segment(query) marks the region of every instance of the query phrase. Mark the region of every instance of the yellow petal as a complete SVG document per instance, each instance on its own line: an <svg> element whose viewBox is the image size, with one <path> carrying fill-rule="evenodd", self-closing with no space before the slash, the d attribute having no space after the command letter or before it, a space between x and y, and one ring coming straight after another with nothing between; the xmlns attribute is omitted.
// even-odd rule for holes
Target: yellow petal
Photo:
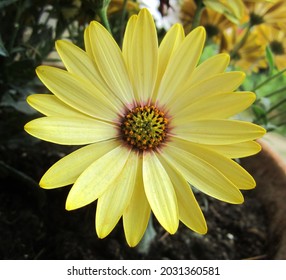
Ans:
<svg viewBox="0 0 286 280"><path fill-rule="evenodd" d="M51 142L59 144L70 145L83 145L110 139L117 137L117 127L108 123L86 118L66 117L43 117L31 121L25 125L24 129L30 134L40 139Z"/></svg>
<svg viewBox="0 0 286 280"><path fill-rule="evenodd" d="M174 95L180 85L181 86L189 77L196 66L198 62L204 45L205 39L205 30L203 27L199 27L190 32L186 37L177 49L170 59L164 75L162 79L160 87L158 93L158 98L163 105L168 103Z"/></svg>
<svg viewBox="0 0 286 280"><path fill-rule="evenodd" d="M225 71L229 63L230 59L229 55L225 53L220 53L209 58L203 62L197 67L196 67L191 76L184 87L186 88L190 88L192 86L196 83L198 83L217 74L221 73Z"/></svg>
<svg viewBox="0 0 286 280"><path fill-rule="evenodd" d="M114 95L105 82L100 73L95 63L88 55L88 54L81 49L70 42L63 40L58 40L56 43L56 49L65 65L65 66L69 72L85 79L88 79L105 97L114 99L112 100L117 109L121 108L122 104L118 98Z"/></svg>
<svg viewBox="0 0 286 280"><path fill-rule="evenodd" d="M163 158L164 157L159 156L160 160L171 179L175 190L178 202L179 215L179 219L188 227L193 230L201 234L205 234L207 231L207 227L205 219L203 214L190 186L187 182L178 171L171 167Z"/></svg>
<svg viewBox="0 0 286 280"><path fill-rule="evenodd" d="M155 87L153 95L153 102L155 103L156 97L157 99L157 94L161 81L166 69L171 57L180 44L181 44L185 37L183 28L181 24L174 24L168 31L164 37L159 47L159 62L157 78Z"/></svg>
<svg viewBox="0 0 286 280"><path fill-rule="evenodd" d="M220 172L212 165L200 158L190 153L172 146L168 146L164 148L164 153L161 154L169 163L173 168L178 170L187 181L193 186L203 192L213 197L226 202L236 204L241 204L244 200L242 195L238 188Z"/></svg>
<svg viewBox="0 0 286 280"><path fill-rule="evenodd" d="M190 122L190 121L208 119L221 119L228 118L237 114L241 112L250 106L254 102L256 97L254 93L250 92L234 92L230 93L224 93L218 94L214 96L210 96L200 99L196 102L191 103L190 105L186 107L182 110L178 112L172 121L172 125L176 126L182 124Z"/></svg>
<svg viewBox="0 0 286 280"><path fill-rule="evenodd" d="M130 151L123 147L119 146L104 155L91 164L78 178L73 186L70 191L67 198L66 205L66 210L71 210L79 208L84 206L94 201L105 192L108 188L112 187L121 173L129 156Z"/></svg>
<svg viewBox="0 0 286 280"><path fill-rule="evenodd" d="M122 54L127 67L129 73L129 67L132 66L132 58L130 54L132 52L133 44L133 37L136 24L138 16L136 15L132 15L129 19L127 23L124 35L122 47Z"/></svg>
<svg viewBox="0 0 286 280"><path fill-rule="evenodd" d="M94 62L87 54L87 53L72 43L68 41L62 40L57 40L56 43L56 49L64 64L68 71L74 74L82 77L87 79L92 82L96 83L101 80L100 74Z"/></svg>
<svg viewBox="0 0 286 280"><path fill-rule="evenodd" d="M90 28L91 27L87 26L84 31L84 42L85 50L88 55L91 59L95 61L93 55L91 44L90 37Z"/></svg>
<svg viewBox="0 0 286 280"><path fill-rule="evenodd" d="M237 71L232 72L220 73L209 78L199 83L195 83L194 85L189 88L185 88L181 87L173 98L171 103L167 105L169 109L170 107L170 112L177 112L184 109L189 104L207 96L213 96L222 93L232 92L241 84L245 77L245 73Z"/></svg>
<svg viewBox="0 0 286 280"><path fill-rule="evenodd" d="M205 147L223 155L226 157L233 158L241 158L249 156L256 154L261 151L261 147L257 142L253 141L246 141L248 142L244 142L227 145L204 145Z"/></svg>
<svg viewBox="0 0 286 280"><path fill-rule="evenodd" d="M155 216L160 223L169 233L174 234L177 230L179 222L177 200L173 185L166 171L162 165L154 152L148 152L143 155L143 179L145 191L148 200L152 210Z"/></svg>
<svg viewBox="0 0 286 280"><path fill-rule="evenodd" d="M95 161L111 150L118 146L118 142L114 140L104 141L85 146L75 151L64 157L58 161L48 169L41 179L40 184L41 187L47 189L51 189L73 184L80 175L86 169Z"/></svg>
<svg viewBox="0 0 286 280"><path fill-rule="evenodd" d="M117 44L111 35L102 25L95 21L92 21L89 27L89 31L90 45L92 49L93 56L99 69L101 74L106 82L114 93L116 95L120 98L124 104L133 104L134 99L131 85L126 67L123 58L121 51Z"/></svg>
<svg viewBox="0 0 286 280"><path fill-rule="evenodd" d="M90 118L89 116L85 115L82 113L69 106L65 103L63 102L54 95L50 94L34 94L29 96L28 95L27 101L29 105L38 111L47 116L60 116L84 118Z"/></svg>
<svg viewBox="0 0 286 280"><path fill-rule="evenodd" d="M98 198L96 214L96 229L97 235L101 238L106 237L112 230L118 222L124 211L128 205L132 196L136 180L138 160L138 154L131 152L127 161L125 165L120 174L113 184Z"/></svg>
<svg viewBox="0 0 286 280"><path fill-rule="evenodd" d="M132 40L132 47L128 47L129 54L125 54L129 57L127 58L128 68L136 95L139 99L139 101L142 105L149 101L155 85L157 75L158 63L158 45L156 28L154 22L154 20L150 14L147 9L143 9L139 12L137 20L131 23L132 24L136 23L133 33ZM129 40L132 38L128 38Z"/></svg>
<svg viewBox="0 0 286 280"><path fill-rule="evenodd" d="M85 80L66 71L52 67L46 66L39 66L37 69L37 73L39 77L49 90L55 94L58 98L70 106L82 112L91 116L109 121L113 121L118 117L117 112L116 106L112 102L112 101L105 96L92 84L87 80Z"/></svg>
<svg viewBox="0 0 286 280"><path fill-rule="evenodd" d="M136 180L132 197L128 206L123 214L123 222L124 230L127 242L129 246L134 247L139 243L143 236L146 230L148 223L150 217L151 209L145 194L143 182L142 169L142 158L139 159L137 171Z"/></svg>
<svg viewBox="0 0 286 280"><path fill-rule="evenodd" d="M238 143L256 139L262 137L265 133L265 129L257 125L248 122L233 120L199 120L197 121L190 121L190 122L173 128L172 132L176 137L197 143L214 145L221 145Z"/></svg>
<svg viewBox="0 0 286 280"><path fill-rule="evenodd" d="M173 142L169 143L169 145L179 148L198 157L202 159L215 168L235 185L239 189L250 189L254 188L256 184L252 176L244 169L238 164L234 161L217 153L213 151L209 150L201 145L178 139L173 138Z"/></svg>

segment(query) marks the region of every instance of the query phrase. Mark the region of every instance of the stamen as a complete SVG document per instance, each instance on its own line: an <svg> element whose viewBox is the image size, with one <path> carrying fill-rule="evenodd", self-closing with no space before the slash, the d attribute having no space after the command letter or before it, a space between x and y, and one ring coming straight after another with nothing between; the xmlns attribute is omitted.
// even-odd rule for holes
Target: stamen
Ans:
<svg viewBox="0 0 286 280"><path fill-rule="evenodd" d="M126 113L121 122L121 137L123 141L133 148L143 151L143 150L154 149L160 146L166 139L168 128L168 120L165 116L164 112L161 111L152 105L149 106L140 106L136 107Z"/></svg>

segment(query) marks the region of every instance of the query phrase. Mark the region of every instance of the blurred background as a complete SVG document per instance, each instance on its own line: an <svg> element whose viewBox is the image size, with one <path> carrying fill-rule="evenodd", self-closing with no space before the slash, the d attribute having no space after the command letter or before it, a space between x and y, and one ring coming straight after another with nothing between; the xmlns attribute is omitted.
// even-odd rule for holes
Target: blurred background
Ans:
<svg viewBox="0 0 286 280"><path fill-rule="evenodd" d="M133 14L137 14L142 7L147 7L152 13L158 30L159 42L173 23L179 22L183 24L186 34L199 25L203 25L207 32L207 40L201 61L219 52L228 52L231 58L229 70L242 70L248 75L240 90L254 91L258 98L250 109L236 117L254 122L265 127L268 132L264 139L285 163L286 159L285 137L286 133L286 1L237 0L233 1L213 0L163 0L159 1L103 0L0 0L0 259L256 259L270 258L267 225L267 214L262 203L256 199L255 192L246 194L246 202L242 205L228 205L206 197L202 194L196 194L208 222L209 232L206 236L200 236L181 226L178 233L173 236L167 235L155 222L156 236L150 248L142 250L143 245L136 249L129 248L126 244L120 223L110 236L103 240L97 238L94 228L95 203L76 211L68 212L64 210L65 200L70 187L48 191L39 188L38 183L41 177L50 166L75 148L47 143L30 136L24 132L23 127L25 123L40 115L26 104L26 97L33 93L47 93L35 74L35 68L42 64L63 67L54 48L56 40L61 39L69 40L84 49L83 36L84 29L92 19L105 23L102 17L102 7L106 8L107 16L112 34L121 47L127 20Z"/></svg>

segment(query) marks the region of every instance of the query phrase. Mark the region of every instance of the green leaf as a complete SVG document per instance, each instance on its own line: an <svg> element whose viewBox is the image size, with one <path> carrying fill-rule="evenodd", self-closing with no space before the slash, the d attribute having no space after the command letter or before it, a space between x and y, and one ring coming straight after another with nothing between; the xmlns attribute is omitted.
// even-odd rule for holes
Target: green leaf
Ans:
<svg viewBox="0 0 286 280"><path fill-rule="evenodd" d="M274 58L273 53L269 45L266 48L266 60L268 61L269 69L269 73L271 76L275 67Z"/></svg>

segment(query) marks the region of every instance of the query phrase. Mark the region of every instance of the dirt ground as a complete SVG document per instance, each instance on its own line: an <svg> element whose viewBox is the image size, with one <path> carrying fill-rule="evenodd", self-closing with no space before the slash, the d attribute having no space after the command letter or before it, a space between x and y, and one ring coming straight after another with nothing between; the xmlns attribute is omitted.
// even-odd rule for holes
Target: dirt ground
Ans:
<svg viewBox="0 0 286 280"><path fill-rule="evenodd" d="M72 149L64 146L56 145L37 140L25 133L22 128L29 118L25 114L15 113L11 108L0 108L0 115L0 239L0 259L127 259L198 259L202 260L227 259L272 259L268 249L270 245L267 236L267 222L263 205L256 197L256 190L245 192L245 203L241 205L230 205L216 200L199 193L196 196L205 214L209 230L207 234L203 236L194 233L181 224L178 231L175 235L167 235L155 220L154 224L157 234L148 253L142 254L135 248L128 248L123 233L121 221L107 238L102 240L97 238L94 228L94 218L96 206L96 202L84 208L69 212L64 209L65 201L70 187L52 190L44 190L39 188L37 183L45 171L56 161Z"/></svg>

